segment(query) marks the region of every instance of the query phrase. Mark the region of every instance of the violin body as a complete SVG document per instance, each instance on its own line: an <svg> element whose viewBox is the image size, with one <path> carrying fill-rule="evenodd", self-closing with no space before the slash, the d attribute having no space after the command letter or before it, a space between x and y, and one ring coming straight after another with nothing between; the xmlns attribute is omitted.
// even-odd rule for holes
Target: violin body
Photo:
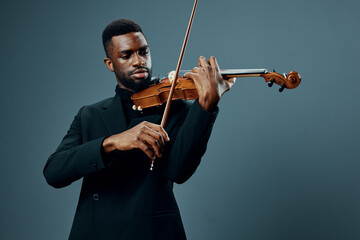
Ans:
<svg viewBox="0 0 360 240"><path fill-rule="evenodd" d="M133 109L142 111L142 109L161 105L166 102L168 99L171 86L172 83L170 82L169 77L161 80L158 84L152 86L132 95L131 98L134 103ZM173 100L181 99L188 100L198 99L198 93L196 87L194 83L191 79L183 77L178 77L176 87L175 85L175 90L172 99Z"/></svg>

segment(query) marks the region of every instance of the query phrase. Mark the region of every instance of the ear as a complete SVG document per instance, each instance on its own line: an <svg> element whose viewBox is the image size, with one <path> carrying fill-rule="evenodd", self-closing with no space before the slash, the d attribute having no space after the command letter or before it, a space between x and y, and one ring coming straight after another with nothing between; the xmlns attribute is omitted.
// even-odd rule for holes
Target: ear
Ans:
<svg viewBox="0 0 360 240"><path fill-rule="evenodd" d="M108 69L112 72L114 72L114 69L112 61L110 58L104 58L104 62Z"/></svg>

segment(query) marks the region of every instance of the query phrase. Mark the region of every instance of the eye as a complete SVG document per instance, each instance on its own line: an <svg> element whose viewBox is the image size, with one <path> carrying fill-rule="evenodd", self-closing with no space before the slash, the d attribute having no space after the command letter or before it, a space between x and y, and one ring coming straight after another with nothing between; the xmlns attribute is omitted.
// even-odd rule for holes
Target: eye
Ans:
<svg viewBox="0 0 360 240"><path fill-rule="evenodd" d="M140 55L145 56L149 54L149 49L143 49L145 50L140 50L139 53Z"/></svg>
<svg viewBox="0 0 360 240"><path fill-rule="evenodd" d="M131 55L132 54L122 54L120 57L120 58L125 59L129 59Z"/></svg>

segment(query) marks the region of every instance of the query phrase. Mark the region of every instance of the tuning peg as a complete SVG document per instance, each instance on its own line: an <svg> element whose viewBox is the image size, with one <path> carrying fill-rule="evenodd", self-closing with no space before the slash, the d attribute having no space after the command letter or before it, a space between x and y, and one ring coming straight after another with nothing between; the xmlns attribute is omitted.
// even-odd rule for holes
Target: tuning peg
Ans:
<svg viewBox="0 0 360 240"><path fill-rule="evenodd" d="M277 70L273 69L273 72L276 73L276 71Z"/></svg>
<svg viewBox="0 0 360 240"><path fill-rule="evenodd" d="M287 78L287 74L285 73L283 73L284 78L286 79Z"/></svg>
<svg viewBox="0 0 360 240"><path fill-rule="evenodd" d="M271 79L268 83L268 86L271 87L272 87L274 82L275 82L275 79Z"/></svg>
<svg viewBox="0 0 360 240"><path fill-rule="evenodd" d="M282 84L279 90L279 92L283 92L284 88L285 90L286 85L284 84Z"/></svg>
<svg viewBox="0 0 360 240"><path fill-rule="evenodd" d="M137 109L136 105L133 105L132 108L133 110L137 110Z"/></svg>

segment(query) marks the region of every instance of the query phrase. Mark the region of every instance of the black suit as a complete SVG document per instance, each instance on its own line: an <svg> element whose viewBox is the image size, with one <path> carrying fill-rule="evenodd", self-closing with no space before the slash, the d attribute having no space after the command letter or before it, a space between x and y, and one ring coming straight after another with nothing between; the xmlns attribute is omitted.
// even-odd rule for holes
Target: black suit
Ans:
<svg viewBox="0 0 360 240"><path fill-rule="evenodd" d="M122 132L144 120L155 123L159 123L162 115L158 113L143 116L135 119L127 126L119 94L112 98L81 108L57 150L49 158L44 169L44 174L49 184L57 188L64 187L83 177L83 181L77 209L69 239L167 239L186 239L179 211L172 190L174 182L183 184L195 171L205 150L217 112L213 113L205 112L196 101L191 105L182 101L173 102L166 129L171 140L166 149L162 158L155 161L154 171L149 171L150 160L141 150L121 151L115 151L105 155L102 151L102 142L108 136Z"/></svg>

